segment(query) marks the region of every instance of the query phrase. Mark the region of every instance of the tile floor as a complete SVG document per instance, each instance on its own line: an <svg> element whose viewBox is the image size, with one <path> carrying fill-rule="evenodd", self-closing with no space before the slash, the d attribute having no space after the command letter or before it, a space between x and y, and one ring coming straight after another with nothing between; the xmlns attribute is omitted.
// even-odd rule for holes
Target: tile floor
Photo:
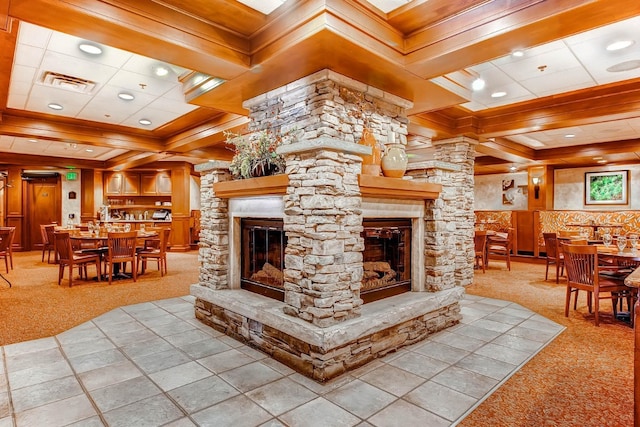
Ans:
<svg viewBox="0 0 640 427"><path fill-rule="evenodd" d="M391 354L323 385L318 384L255 350L219 333L194 319L193 297L178 298L122 307L54 337L9 345L0 348L0 427L99 426L235 426L375 426L418 425L434 427L455 425L562 331L563 327L518 305L504 301L468 296L462 302L463 322L424 341Z"/></svg>

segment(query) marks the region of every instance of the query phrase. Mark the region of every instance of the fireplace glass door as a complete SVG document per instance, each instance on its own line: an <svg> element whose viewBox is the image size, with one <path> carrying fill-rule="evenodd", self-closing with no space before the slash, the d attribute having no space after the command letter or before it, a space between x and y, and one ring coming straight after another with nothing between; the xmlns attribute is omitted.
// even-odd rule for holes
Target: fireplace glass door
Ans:
<svg viewBox="0 0 640 427"><path fill-rule="evenodd" d="M411 290L411 219L363 219L364 250L363 259L363 277L361 291L361 298L367 303Z"/></svg>
<svg viewBox="0 0 640 427"><path fill-rule="evenodd" d="M284 299L284 281L283 277L284 263L284 250L286 246L286 238L283 228L283 220L273 219L242 219L242 253L241 288L283 301Z"/></svg>

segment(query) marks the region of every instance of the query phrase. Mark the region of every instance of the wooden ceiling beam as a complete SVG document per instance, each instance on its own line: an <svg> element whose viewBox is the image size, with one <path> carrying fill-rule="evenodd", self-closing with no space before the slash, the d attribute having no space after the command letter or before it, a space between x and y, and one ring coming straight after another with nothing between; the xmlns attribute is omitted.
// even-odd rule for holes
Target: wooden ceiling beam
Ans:
<svg viewBox="0 0 640 427"><path fill-rule="evenodd" d="M635 16L640 13L640 2L630 2L626 0L596 0L592 1L574 0L557 1L521 0L510 2L487 2L482 5L418 31L408 38L405 43L407 69L419 76L429 79L510 54L513 50L535 46Z"/></svg>
<svg viewBox="0 0 640 427"><path fill-rule="evenodd" d="M105 165L103 161L87 160L72 158L36 155L20 154L9 152L0 151L0 164L9 165L42 166L49 166L59 168L67 168L71 166L77 168L102 169Z"/></svg>
<svg viewBox="0 0 640 427"><path fill-rule="evenodd" d="M232 79L249 69L251 62L249 56L250 42L239 35L191 16L182 13L174 8L168 8L156 2L144 2L128 0L115 0L107 2L91 0L11 0L9 13L12 17L69 34L149 57L225 79ZM228 19L237 19L229 15Z"/></svg>
<svg viewBox="0 0 640 427"><path fill-rule="evenodd" d="M172 137L167 140L165 146L165 150L178 153L183 153L212 145L224 144L226 140L224 132L245 133L249 121L249 117L233 114L224 114L209 122L195 127Z"/></svg>
<svg viewBox="0 0 640 427"><path fill-rule="evenodd" d="M487 141L476 145L476 151L480 153L511 162L520 163L529 163L537 159L535 150L502 138L496 138L493 140Z"/></svg>
<svg viewBox="0 0 640 427"><path fill-rule="evenodd" d="M577 126L622 119L640 117L640 78L618 84L611 84L604 87L587 89L564 95L551 96L533 101L487 110L479 114L480 122L478 133L484 137L501 136Z"/></svg>
<svg viewBox="0 0 640 427"><path fill-rule="evenodd" d="M131 134L119 133L110 129L105 129L103 123L92 126L88 123L81 125L60 122L53 118L34 118L3 114L0 124L0 134L17 137L34 138L56 141L67 142L119 149L159 152L164 150L164 144L162 140Z"/></svg>

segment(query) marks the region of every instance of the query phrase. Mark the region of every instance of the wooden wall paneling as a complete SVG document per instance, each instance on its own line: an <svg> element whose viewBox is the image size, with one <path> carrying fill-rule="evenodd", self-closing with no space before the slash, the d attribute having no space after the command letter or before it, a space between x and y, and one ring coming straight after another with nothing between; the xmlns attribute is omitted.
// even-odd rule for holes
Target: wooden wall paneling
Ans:
<svg viewBox="0 0 640 427"><path fill-rule="evenodd" d="M534 218L533 211L516 211L514 217L515 217L517 233L517 255L534 255Z"/></svg>
<svg viewBox="0 0 640 427"><path fill-rule="evenodd" d="M540 239L541 235L540 216L540 211L533 211L533 219L534 223L533 227L534 235L533 233L534 239L534 256L539 258L540 254Z"/></svg>
<svg viewBox="0 0 640 427"><path fill-rule="evenodd" d="M6 216L6 226L15 226L16 230L14 238L14 246L15 250L24 250L24 244L25 240L24 231L24 214L25 210L24 206L23 189L25 185L21 178L21 168L16 166L7 168L7 176L6 183L8 184L6 190L6 204L5 208Z"/></svg>
<svg viewBox="0 0 640 427"><path fill-rule="evenodd" d="M171 172L172 202L172 233L171 242L172 244L171 251L186 251L190 250L190 232L189 228L190 216L190 185L191 165L186 163L172 167Z"/></svg>
<svg viewBox="0 0 640 427"><path fill-rule="evenodd" d="M90 221L95 221L97 218L97 210L102 204L102 173L92 169L81 169L81 206L80 221L84 223Z"/></svg>

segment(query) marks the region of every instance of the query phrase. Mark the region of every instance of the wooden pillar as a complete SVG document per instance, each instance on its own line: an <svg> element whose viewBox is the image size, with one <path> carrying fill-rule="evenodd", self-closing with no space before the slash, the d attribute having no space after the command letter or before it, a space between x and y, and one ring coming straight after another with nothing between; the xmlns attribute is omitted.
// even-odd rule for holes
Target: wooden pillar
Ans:
<svg viewBox="0 0 640 427"><path fill-rule="evenodd" d="M103 172L91 169L81 169L81 196L80 221L84 223L90 221L94 221L98 219L97 214L97 210L103 203L103 184L102 173Z"/></svg>
<svg viewBox="0 0 640 427"><path fill-rule="evenodd" d="M23 182L21 178L21 168L16 166L8 167L5 192L7 196L5 209L6 215L6 226L15 226L16 228L14 239L14 250L20 251L24 250L25 238L25 229L24 225L25 217L25 206L23 194Z"/></svg>
<svg viewBox="0 0 640 427"><path fill-rule="evenodd" d="M172 251L190 251L190 187L191 165L186 163L181 165L172 167L171 172L172 194L172 223L171 246Z"/></svg>
<svg viewBox="0 0 640 427"><path fill-rule="evenodd" d="M553 210L554 183L554 168L551 166L536 166L528 168L528 210Z"/></svg>

